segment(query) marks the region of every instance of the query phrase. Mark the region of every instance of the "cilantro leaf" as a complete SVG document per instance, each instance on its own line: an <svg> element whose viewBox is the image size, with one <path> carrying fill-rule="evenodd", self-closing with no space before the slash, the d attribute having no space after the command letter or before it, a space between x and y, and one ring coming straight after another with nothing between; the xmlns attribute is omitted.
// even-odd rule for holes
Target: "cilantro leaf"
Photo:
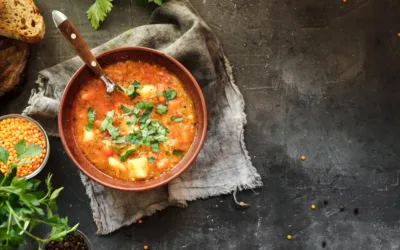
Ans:
<svg viewBox="0 0 400 250"><path fill-rule="evenodd" d="M113 142L117 144L121 144L126 143L126 138L127 140L126 136L123 136L115 138Z"/></svg>
<svg viewBox="0 0 400 250"><path fill-rule="evenodd" d="M114 139L118 137L119 133L119 128L112 126L114 125L109 124L107 128L107 130L109 133L112 139Z"/></svg>
<svg viewBox="0 0 400 250"><path fill-rule="evenodd" d="M148 119L153 109L152 103L151 105L150 103L143 101L142 101L136 104L137 109L138 108L143 108L145 109L140 119L139 120L140 123L145 123Z"/></svg>
<svg viewBox="0 0 400 250"><path fill-rule="evenodd" d="M168 104L170 100L174 99L176 97L177 93L171 89L169 89L165 91L164 90L163 94L166 99L166 103Z"/></svg>
<svg viewBox="0 0 400 250"><path fill-rule="evenodd" d="M183 120L183 117L178 117L172 116L171 115L170 120L174 122L179 122Z"/></svg>
<svg viewBox="0 0 400 250"><path fill-rule="evenodd" d="M128 126L129 126L136 123L138 119L135 115L134 115L130 116L130 117L126 123Z"/></svg>
<svg viewBox="0 0 400 250"><path fill-rule="evenodd" d="M88 18L91 22L93 28L96 30L100 27L100 22L104 20L107 15L111 10L113 6L112 3L113 0L96 0L94 4L90 7L86 13Z"/></svg>
<svg viewBox="0 0 400 250"><path fill-rule="evenodd" d="M149 157L148 160L149 163L153 162L155 158L153 157Z"/></svg>
<svg viewBox="0 0 400 250"><path fill-rule="evenodd" d="M157 113L162 114L166 114L168 109L167 108L167 107L161 104L160 103L157 107Z"/></svg>
<svg viewBox="0 0 400 250"><path fill-rule="evenodd" d="M159 150L159 144L156 140L155 142L151 142L150 146L151 146L153 152L158 152Z"/></svg>
<svg viewBox="0 0 400 250"><path fill-rule="evenodd" d="M90 107L89 106L87 113L88 118L88 122L86 126L85 127L86 131L90 131L93 126L95 118L95 114L96 114L95 110Z"/></svg>
<svg viewBox="0 0 400 250"><path fill-rule="evenodd" d="M16 145L15 143L14 147L16 151L18 157L20 155L25 151L26 145L26 143L24 139L20 140Z"/></svg>
<svg viewBox="0 0 400 250"><path fill-rule="evenodd" d="M154 107L151 105L153 104L144 101L140 101L140 102L136 104L136 106L137 108L146 109Z"/></svg>
<svg viewBox="0 0 400 250"><path fill-rule="evenodd" d="M132 99L140 95L135 91L139 88L140 88L140 83L138 81L134 80L131 85L127 88L125 88L119 85L116 85L116 88L122 91L128 96Z"/></svg>
<svg viewBox="0 0 400 250"><path fill-rule="evenodd" d="M183 155L183 151L181 150L174 149L173 151L173 155L181 157Z"/></svg>
<svg viewBox="0 0 400 250"><path fill-rule="evenodd" d="M8 161L8 150L7 150L4 148L0 146L0 161L4 163L6 165Z"/></svg>
<svg viewBox="0 0 400 250"><path fill-rule="evenodd" d="M130 155L135 152L137 151L134 149L130 149L128 150L121 155L120 160L121 162L125 162Z"/></svg>
<svg viewBox="0 0 400 250"><path fill-rule="evenodd" d="M170 152L168 151L166 151L166 155L170 155Z"/></svg>
<svg viewBox="0 0 400 250"><path fill-rule="evenodd" d="M42 150L42 147L38 146L34 144L29 144L26 148L24 152L17 157L18 159L22 159L28 157L32 157L36 156L40 154Z"/></svg>
<svg viewBox="0 0 400 250"><path fill-rule="evenodd" d="M108 113L107 111L106 117L101 124L99 128L101 132L102 131L105 131L110 124L112 124L113 121L112 118L114 114L114 111L109 111Z"/></svg>

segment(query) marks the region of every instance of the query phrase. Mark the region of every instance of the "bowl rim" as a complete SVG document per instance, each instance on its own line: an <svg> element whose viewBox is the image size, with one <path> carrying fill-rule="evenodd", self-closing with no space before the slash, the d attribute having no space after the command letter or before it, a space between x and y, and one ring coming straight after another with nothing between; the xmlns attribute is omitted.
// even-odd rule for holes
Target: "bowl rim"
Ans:
<svg viewBox="0 0 400 250"><path fill-rule="evenodd" d="M58 128L60 137L65 150L70 158L79 169L83 173L92 180L106 187L121 191L137 192L150 190L164 185L168 183L179 176L191 166L195 159L196 159L202 148L205 140L208 124L208 119L206 105L203 93L197 81L189 71L178 61L172 57L158 50L137 46L127 46L108 50L94 57L98 60L103 57L114 53L132 50L135 51L143 51L157 55L166 58L180 68L190 79L199 94L200 104L203 108L204 126L202 131L199 131L200 140L198 146L186 164L181 167L175 174L161 181L148 186L136 187L123 187L109 183L107 178L102 180L93 176L80 165L71 152L65 139L62 120L63 114L63 108L66 102L67 93L76 79L83 71L87 66L84 64L76 71L67 84L63 93L60 103L58 115ZM95 167L91 162L87 160L88 163Z"/></svg>
<svg viewBox="0 0 400 250"><path fill-rule="evenodd" d="M50 153L50 145L47 133L46 132L39 122L30 117L24 115L18 114L8 114L6 115L0 116L0 121L9 118L17 118L24 119L33 123L37 126L43 135L46 141L46 154L40 166L31 173L25 176L19 178L23 178L30 179L34 177L41 172L41 171L45 166L47 163Z"/></svg>

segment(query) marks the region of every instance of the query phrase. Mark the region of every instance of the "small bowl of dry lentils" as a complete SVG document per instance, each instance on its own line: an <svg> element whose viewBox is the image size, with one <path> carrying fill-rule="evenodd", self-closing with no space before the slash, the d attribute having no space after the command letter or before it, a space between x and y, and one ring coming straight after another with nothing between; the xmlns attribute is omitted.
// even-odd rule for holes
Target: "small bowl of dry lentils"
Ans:
<svg viewBox="0 0 400 250"><path fill-rule="evenodd" d="M22 165L17 168L17 177L21 178L24 177L29 179L37 175L43 168L47 162L49 154L49 141L46 133L39 123L31 118L22 115L14 114L0 116L0 146L8 150L9 154L7 165L0 162L0 170L3 174L7 172L10 166L17 158L17 154L14 145L23 140L25 140L26 145L33 144L41 147L42 149L41 153L37 156L25 158L29 162Z"/></svg>

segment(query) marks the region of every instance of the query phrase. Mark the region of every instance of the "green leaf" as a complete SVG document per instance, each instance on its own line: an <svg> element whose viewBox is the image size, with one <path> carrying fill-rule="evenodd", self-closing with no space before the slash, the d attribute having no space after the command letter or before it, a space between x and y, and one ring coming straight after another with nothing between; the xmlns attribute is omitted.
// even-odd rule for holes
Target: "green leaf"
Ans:
<svg viewBox="0 0 400 250"><path fill-rule="evenodd" d="M14 145L15 151L16 149L17 157L18 157L24 152L26 147L26 143L24 139L20 140L17 144Z"/></svg>
<svg viewBox="0 0 400 250"><path fill-rule="evenodd" d="M183 151L182 150L178 150L174 149L173 151L173 155L181 157L183 155Z"/></svg>
<svg viewBox="0 0 400 250"><path fill-rule="evenodd" d="M121 144L126 143L126 138L127 140L126 136L121 136L116 138L115 138L113 142L117 144Z"/></svg>
<svg viewBox="0 0 400 250"><path fill-rule="evenodd" d="M130 155L135 152L137 151L134 149L130 149L128 150L121 155L120 160L121 162L125 162Z"/></svg>
<svg viewBox="0 0 400 250"><path fill-rule="evenodd" d="M109 133L112 139L113 139L117 138L119 134L119 130L118 128L113 126L110 124L109 126L108 124L107 130Z"/></svg>
<svg viewBox="0 0 400 250"><path fill-rule="evenodd" d="M159 143L157 142L152 142L150 146L151 146L153 152L158 152L159 150Z"/></svg>
<svg viewBox="0 0 400 250"><path fill-rule="evenodd" d="M133 110L132 110L121 104L120 108L122 108L120 109L126 113L133 113Z"/></svg>
<svg viewBox="0 0 400 250"><path fill-rule="evenodd" d="M183 117L178 117L172 116L171 115L170 120L174 122L179 122L183 120Z"/></svg>
<svg viewBox="0 0 400 250"><path fill-rule="evenodd" d="M155 158L153 157L149 157L148 160L149 163L153 162Z"/></svg>
<svg viewBox="0 0 400 250"><path fill-rule="evenodd" d="M130 97L130 99L134 99L136 97L140 95L136 92L139 87L140 89L140 83L138 81L134 80L131 85L127 88L124 88L124 87L120 85L116 85L116 88L120 90L126 94L126 95Z"/></svg>
<svg viewBox="0 0 400 250"><path fill-rule="evenodd" d="M137 108L148 109L153 107L152 104L144 101L140 101L140 102L136 104L136 106Z"/></svg>
<svg viewBox="0 0 400 250"><path fill-rule="evenodd" d="M110 124L112 124L113 120L112 118L114 115L114 111L110 111L106 113L106 117L102 122L99 128L101 132L102 131L105 131Z"/></svg>
<svg viewBox="0 0 400 250"><path fill-rule="evenodd" d="M115 145L110 145L109 148L116 150L121 150L122 148L123 147L119 147Z"/></svg>
<svg viewBox="0 0 400 250"><path fill-rule="evenodd" d="M153 0L155 4L156 3L158 5L162 5L163 1L164 0Z"/></svg>
<svg viewBox="0 0 400 250"><path fill-rule="evenodd" d="M170 155L170 152L168 151L166 151L166 155Z"/></svg>
<svg viewBox="0 0 400 250"><path fill-rule="evenodd" d="M53 200L57 198L59 194L63 189L63 187L59 188L53 191L50 197L51 200Z"/></svg>
<svg viewBox="0 0 400 250"><path fill-rule="evenodd" d="M89 106L87 113L88 118L88 122L86 126L85 127L86 131L90 131L94 124L95 116L96 113L95 110L90 107Z"/></svg>
<svg viewBox="0 0 400 250"><path fill-rule="evenodd" d="M40 154L42 150L42 147L39 146L34 144L29 144L26 149L22 154L18 156L18 159L22 159L28 157L32 157L36 156Z"/></svg>
<svg viewBox="0 0 400 250"><path fill-rule="evenodd" d="M157 107L157 113L162 114L166 114L168 109L167 108L167 107L161 104L160 103Z"/></svg>
<svg viewBox="0 0 400 250"><path fill-rule="evenodd" d="M111 10L113 6L112 3L113 0L96 0L94 4L88 9L87 14L88 19L91 21L92 27L96 30L100 27L100 22L104 20L107 15Z"/></svg>
<svg viewBox="0 0 400 250"><path fill-rule="evenodd" d="M174 99L176 97L177 93L171 89L169 89L165 91L164 90L163 94L166 99L166 103L168 104L170 100Z"/></svg>
<svg viewBox="0 0 400 250"><path fill-rule="evenodd" d="M130 117L126 123L128 126L129 126L136 123L138 119L135 115L134 115L130 116Z"/></svg>
<svg viewBox="0 0 400 250"><path fill-rule="evenodd" d="M8 161L8 150L7 150L4 148L0 146L0 161L4 164L6 165Z"/></svg>

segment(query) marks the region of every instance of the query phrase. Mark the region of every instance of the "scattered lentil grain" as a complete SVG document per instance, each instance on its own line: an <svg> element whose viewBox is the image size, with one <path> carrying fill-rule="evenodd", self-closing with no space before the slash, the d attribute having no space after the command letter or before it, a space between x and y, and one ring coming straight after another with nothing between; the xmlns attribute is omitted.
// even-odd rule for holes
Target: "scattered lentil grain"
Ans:
<svg viewBox="0 0 400 250"><path fill-rule="evenodd" d="M316 209L316 205L312 204L311 207L312 210L315 210Z"/></svg>
<svg viewBox="0 0 400 250"><path fill-rule="evenodd" d="M287 240L291 240L292 239L292 235L287 235Z"/></svg>
<svg viewBox="0 0 400 250"><path fill-rule="evenodd" d="M301 160L304 161L306 160L306 157L305 156L301 156Z"/></svg>

